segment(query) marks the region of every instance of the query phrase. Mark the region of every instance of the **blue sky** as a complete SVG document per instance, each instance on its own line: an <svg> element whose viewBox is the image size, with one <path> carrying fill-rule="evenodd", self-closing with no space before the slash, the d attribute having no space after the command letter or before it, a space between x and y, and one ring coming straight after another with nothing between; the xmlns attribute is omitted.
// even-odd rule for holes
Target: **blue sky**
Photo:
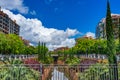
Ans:
<svg viewBox="0 0 120 80"><path fill-rule="evenodd" d="M17 24L20 25L20 36L21 36L25 39L29 40L32 46L40 41L46 43L49 50L52 50L59 47L73 47L75 44L75 39L82 36L86 35L90 35L94 37L96 27L99 21L106 16L106 6L107 0L0 0L0 5L4 13L8 14L11 19L16 20ZM111 10L112 13L116 14L120 14L120 0L110 0Z"/></svg>
<svg viewBox="0 0 120 80"><path fill-rule="evenodd" d="M65 28L69 27L74 29L75 28L80 31L80 32L85 33L89 31L95 33L96 26L99 21L104 17L105 17L106 13L106 0L34 0L36 1L30 0L25 0L24 2L27 7L28 5L31 10L35 10L36 14L37 15L24 15L27 17L36 17L42 21L43 25L50 28L50 27L54 27L58 29L67 29ZM112 13L116 13L119 14L120 12L120 0L110 0L111 8Z"/></svg>

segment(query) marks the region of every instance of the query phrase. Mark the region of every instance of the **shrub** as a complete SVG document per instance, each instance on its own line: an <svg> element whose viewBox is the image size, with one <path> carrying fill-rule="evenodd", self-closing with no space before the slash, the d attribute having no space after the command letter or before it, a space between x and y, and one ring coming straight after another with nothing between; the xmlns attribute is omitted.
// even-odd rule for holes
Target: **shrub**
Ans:
<svg viewBox="0 0 120 80"><path fill-rule="evenodd" d="M27 66L35 70L40 71L40 64L38 60L31 58L29 59L27 59L23 60L23 63Z"/></svg>

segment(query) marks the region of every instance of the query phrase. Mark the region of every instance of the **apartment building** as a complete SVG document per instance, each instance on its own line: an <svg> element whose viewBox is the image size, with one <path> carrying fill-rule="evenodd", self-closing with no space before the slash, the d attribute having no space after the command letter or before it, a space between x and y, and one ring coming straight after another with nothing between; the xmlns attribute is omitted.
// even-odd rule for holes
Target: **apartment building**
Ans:
<svg viewBox="0 0 120 80"><path fill-rule="evenodd" d="M17 24L15 20L13 21L14 20L10 19L8 15L1 10L1 7L0 9L0 31L6 34L8 34L12 33L18 35L19 35L20 26Z"/></svg>
<svg viewBox="0 0 120 80"><path fill-rule="evenodd" d="M103 18L98 24L96 28L96 36L97 40L99 38L106 38L106 18ZM120 22L120 14L113 14L111 15L112 19L113 26L114 32L114 37L116 40L119 36L119 32Z"/></svg>

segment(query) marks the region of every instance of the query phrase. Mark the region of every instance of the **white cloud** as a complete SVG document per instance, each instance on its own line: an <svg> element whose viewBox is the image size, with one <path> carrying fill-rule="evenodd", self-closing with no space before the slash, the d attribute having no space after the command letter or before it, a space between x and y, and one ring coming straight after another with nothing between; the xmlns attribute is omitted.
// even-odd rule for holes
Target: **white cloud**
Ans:
<svg viewBox="0 0 120 80"><path fill-rule="evenodd" d="M43 26L41 21L37 19L34 19L26 18L20 14L14 14L8 10L6 10L4 9L3 11L8 14L10 18L14 20L15 18L16 22L20 25L20 36L21 36L26 39L32 42L37 43L39 42L37 41L45 42L47 43L47 47L51 50L54 48L56 48L64 46L64 47L66 46L71 47L75 45L75 39L73 38L69 38L73 36L74 36L80 32L75 29L72 29L68 28L64 31L65 30L60 30L52 28L48 28Z"/></svg>
<svg viewBox="0 0 120 80"><path fill-rule="evenodd" d="M44 0L45 4L51 4L53 1L54 0Z"/></svg>
<svg viewBox="0 0 120 80"><path fill-rule="evenodd" d="M87 32L86 35L87 37L91 37L90 36L94 38L95 38L95 33L89 32Z"/></svg>
<svg viewBox="0 0 120 80"><path fill-rule="evenodd" d="M21 13L28 13L28 9L29 11L28 7L24 6L23 1L24 0L0 0L0 6L5 9L13 10L17 10Z"/></svg>
<svg viewBox="0 0 120 80"><path fill-rule="evenodd" d="M32 15L36 15L36 12L34 10L29 13Z"/></svg>
<svg viewBox="0 0 120 80"><path fill-rule="evenodd" d="M111 13L111 16L120 16L120 14L117 14Z"/></svg>
<svg viewBox="0 0 120 80"><path fill-rule="evenodd" d="M34 44L30 43L29 44L30 46L34 46Z"/></svg>

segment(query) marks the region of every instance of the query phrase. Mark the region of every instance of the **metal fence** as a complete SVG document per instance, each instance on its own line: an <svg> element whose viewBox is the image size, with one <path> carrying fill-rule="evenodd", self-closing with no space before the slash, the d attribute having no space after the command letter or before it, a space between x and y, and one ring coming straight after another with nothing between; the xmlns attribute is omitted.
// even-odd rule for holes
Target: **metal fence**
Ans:
<svg viewBox="0 0 120 80"><path fill-rule="evenodd" d="M15 54L8 55L4 55L0 54L0 60L4 60L6 58L10 59L8 60L15 59L21 59L19 60L31 58L35 58L39 55L13 55ZM107 56L108 55L99 54L98 53L96 57L96 54L78 54L80 55L77 54L73 56L85 58L99 59L104 59L102 60L107 59L108 59ZM120 61L120 55L116 55L117 61ZM58 54L54 55L55 56ZM53 55L52 54L52 56L53 56Z"/></svg>
<svg viewBox="0 0 120 80"><path fill-rule="evenodd" d="M33 64L35 65L31 64L26 64L28 65L0 65L0 80L116 80L120 80L120 65L116 66L115 65L111 65L111 66L103 64L87 65L47 65ZM117 78L118 76L118 79Z"/></svg>
<svg viewBox="0 0 120 80"><path fill-rule="evenodd" d="M41 69L42 71L41 66L40 64L29 64L25 65L19 64L21 65L16 64L8 65L2 64L4 65L0 65L0 80L40 80L41 76L41 72L40 74L41 70L40 72Z"/></svg>
<svg viewBox="0 0 120 80"><path fill-rule="evenodd" d="M22 59L35 58L39 55L16 55L12 54L8 55L4 55L0 54L0 60L5 60L6 58L10 60L12 59L16 59L14 60L18 59L22 60Z"/></svg>

